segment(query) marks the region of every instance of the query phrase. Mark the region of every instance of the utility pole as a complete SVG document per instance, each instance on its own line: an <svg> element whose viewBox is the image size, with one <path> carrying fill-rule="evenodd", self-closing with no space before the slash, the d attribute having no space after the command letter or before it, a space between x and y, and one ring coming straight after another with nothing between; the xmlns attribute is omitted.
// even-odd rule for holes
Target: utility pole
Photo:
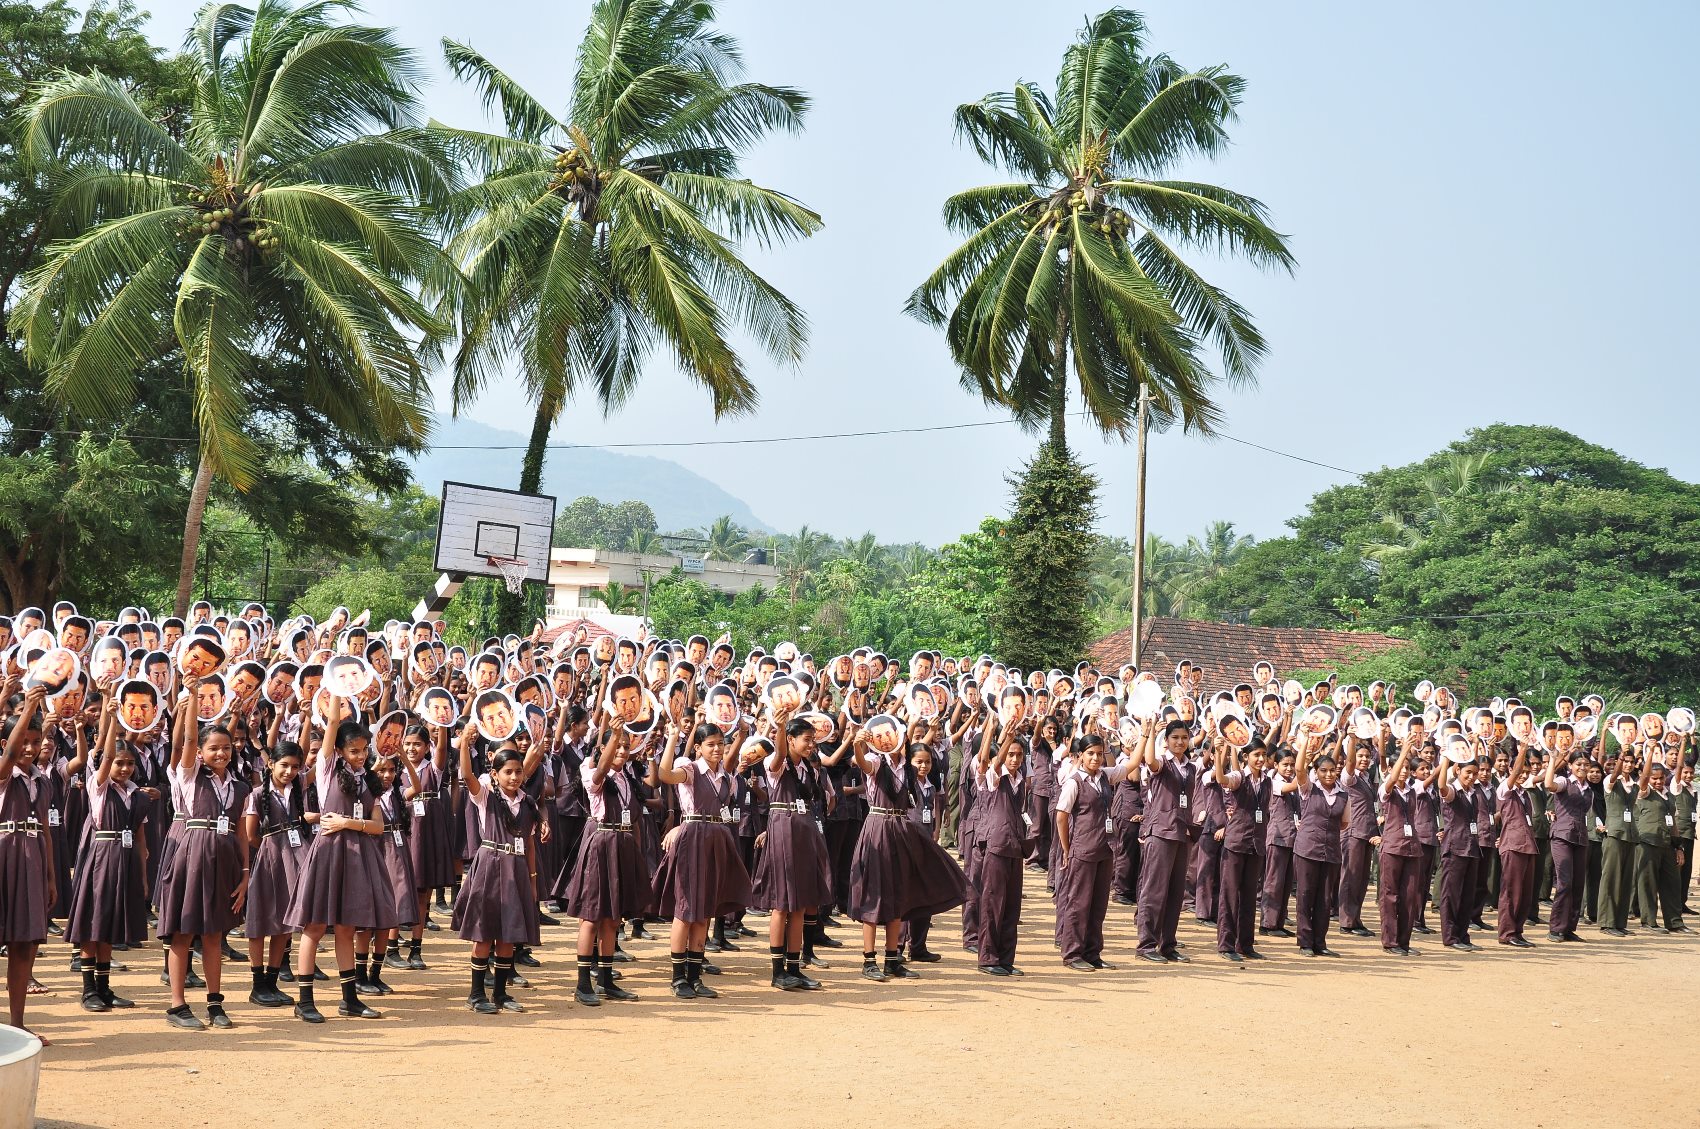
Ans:
<svg viewBox="0 0 1700 1129"><path fill-rule="evenodd" d="M1148 385L1142 382L1138 401L1137 424L1137 467L1135 532L1133 550L1132 619L1131 661L1136 668L1140 666L1143 622L1143 595L1145 560L1146 486L1148 413L1150 398Z"/></svg>

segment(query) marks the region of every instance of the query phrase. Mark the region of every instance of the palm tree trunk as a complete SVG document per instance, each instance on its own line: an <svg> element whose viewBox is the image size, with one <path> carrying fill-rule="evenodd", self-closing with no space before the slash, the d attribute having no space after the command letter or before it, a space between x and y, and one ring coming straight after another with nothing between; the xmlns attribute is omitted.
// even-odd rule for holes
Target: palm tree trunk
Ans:
<svg viewBox="0 0 1700 1129"><path fill-rule="evenodd" d="M1068 317L1066 304L1059 304L1054 343L1055 364L1054 389L1050 404L1049 442L1059 453L1066 450L1067 363ZM1066 295L1068 288L1067 268L1065 265L1063 283L1058 293Z"/></svg>
<svg viewBox="0 0 1700 1129"><path fill-rule="evenodd" d="M540 490L548 443L558 406L552 399L546 398L539 402L524 457L518 489L523 493L537 494ZM527 592L509 593L505 587L497 595L496 618L498 633L529 634Z"/></svg>
<svg viewBox="0 0 1700 1129"><path fill-rule="evenodd" d="M174 614L180 618L187 614L192 594L196 559L212 474L212 466L203 452L199 460L188 503L184 530L182 554Z"/></svg>

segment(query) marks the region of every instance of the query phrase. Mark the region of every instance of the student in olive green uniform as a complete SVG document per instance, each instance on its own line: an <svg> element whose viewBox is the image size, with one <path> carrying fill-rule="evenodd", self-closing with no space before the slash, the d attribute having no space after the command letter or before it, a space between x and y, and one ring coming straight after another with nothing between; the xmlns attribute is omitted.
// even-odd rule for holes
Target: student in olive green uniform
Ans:
<svg viewBox="0 0 1700 1129"><path fill-rule="evenodd" d="M1531 757L1530 777L1524 787L1530 814L1530 827L1536 847L1532 889L1526 920L1526 924L1541 924L1540 906L1543 901L1551 902L1552 874L1550 796L1539 782L1545 771L1545 757L1538 754Z"/></svg>
<svg viewBox="0 0 1700 1129"><path fill-rule="evenodd" d="M1603 934L1619 937L1626 936L1633 888L1632 883L1635 844L1637 837L1634 819L1635 783L1628 778L1634 764L1626 751L1612 762L1604 780L1606 812L1599 897L1599 920Z"/></svg>
<svg viewBox="0 0 1700 1129"><path fill-rule="evenodd" d="M1694 786L1695 754L1687 753L1678 771L1678 784L1672 789L1676 804L1675 844L1680 856L1678 880L1679 898L1682 913L1687 914L1694 912L1688 905L1697 832L1700 828L1700 806Z"/></svg>
<svg viewBox="0 0 1700 1129"><path fill-rule="evenodd" d="M1649 759L1641 777L1634 818L1637 835L1635 874L1637 899L1643 928L1653 929L1658 926L1661 908L1665 930L1673 933L1689 931L1682 921L1677 852L1673 844L1676 804L1666 785L1668 777L1666 767Z"/></svg>

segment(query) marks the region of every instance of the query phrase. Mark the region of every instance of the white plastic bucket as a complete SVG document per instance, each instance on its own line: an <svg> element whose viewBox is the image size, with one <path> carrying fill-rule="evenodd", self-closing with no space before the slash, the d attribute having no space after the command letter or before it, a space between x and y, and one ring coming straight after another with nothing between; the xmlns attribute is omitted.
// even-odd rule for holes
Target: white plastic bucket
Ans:
<svg viewBox="0 0 1700 1129"><path fill-rule="evenodd" d="M42 1043L35 1037L11 1026L0 1025L0 1129L34 1129L40 1058Z"/></svg>

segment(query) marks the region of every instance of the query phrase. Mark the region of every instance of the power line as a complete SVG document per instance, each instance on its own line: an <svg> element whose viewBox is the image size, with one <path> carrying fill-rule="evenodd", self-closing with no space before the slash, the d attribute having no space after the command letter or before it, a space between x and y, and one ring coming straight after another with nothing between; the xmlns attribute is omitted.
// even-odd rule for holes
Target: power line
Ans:
<svg viewBox="0 0 1700 1129"><path fill-rule="evenodd" d="M1359 479L1366 477L1365 473L1335 466L1298 455L1266 446L1222 432L1216 432L1215 436L1285 458L1345 474Z"/></svg>

